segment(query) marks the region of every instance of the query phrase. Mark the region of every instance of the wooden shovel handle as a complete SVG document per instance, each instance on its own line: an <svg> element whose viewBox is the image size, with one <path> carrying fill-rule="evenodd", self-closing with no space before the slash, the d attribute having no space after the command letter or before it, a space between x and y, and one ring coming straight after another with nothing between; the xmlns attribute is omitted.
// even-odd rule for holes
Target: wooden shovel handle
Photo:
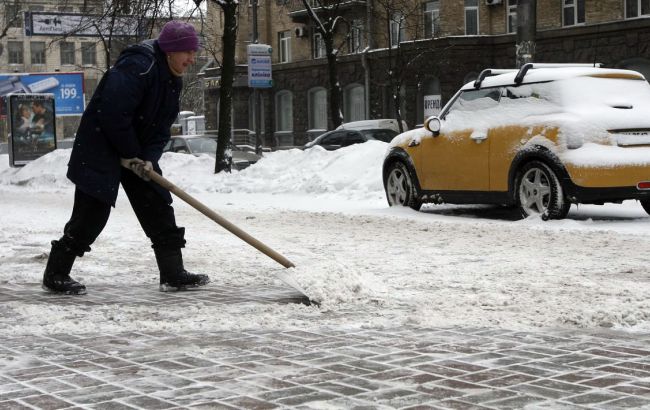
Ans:
<svg viewBox="0 0 650 410"><path fill-rule="evenodd" d="M241 229L215 212L171 182L163 177L155 171L152 170L148 172L148 177L162 187L166 189L215 222L258 250L271 258L286 268L296 267L295 265L285 257Z"/></svg>

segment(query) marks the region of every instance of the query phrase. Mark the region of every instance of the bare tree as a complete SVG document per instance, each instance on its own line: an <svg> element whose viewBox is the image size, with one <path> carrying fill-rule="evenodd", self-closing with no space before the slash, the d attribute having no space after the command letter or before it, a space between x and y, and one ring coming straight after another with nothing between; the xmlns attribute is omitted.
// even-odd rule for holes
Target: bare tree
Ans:
<svg viewBox="0 0 650 410"><path fill-rule="evenodd" d="M418 36L420 31L419 20L420 22L419 3L408 0L375 0L380 15L379 18L383 21L384 39L388 47L387 57L386 80L394 111L394 116L401 132L405 131L402 124L403 116L401 109L402 103L401 91L408 78L416 74L412 69L419 59L424 55L424 51L418 52L414 55L406 56L403 44L409 34L414 37Z"/></svg>
<svg viewBox="0 0 650 410"><path fill-rule="evenodd" d="M223 11L223 33L209 32L215 38L215 43L209 43L205 45L206 50L217 66L221 67L221 76L219 86L219 99L217 141L217 148L215 162L215 173L224 172L231 172L232 166L232 155L230 146L231 142L232 126L231 114L232 110L233 86L235 71L235 58L238 24L239 0L211 0ZM194 0L198 6L204 0ZM216 41L220 36L222 41Z"/></svg>
<svg viewBox="0 0 650 410"><path fill-rule="evenodd" d="M346 0L301 0L313 25L315 30L321 35L325 50L327 60L328 74L329 104L329 116L332 122L333 128L337 128L343 121L343 115L341 109L341 98L342 94L338 76L337 61L338 55L340 50L348 40L350 33L351 25L344 15L344 8L340 6L346 2ZM336 44L336 39L340 39L338 44Z"/></svg>

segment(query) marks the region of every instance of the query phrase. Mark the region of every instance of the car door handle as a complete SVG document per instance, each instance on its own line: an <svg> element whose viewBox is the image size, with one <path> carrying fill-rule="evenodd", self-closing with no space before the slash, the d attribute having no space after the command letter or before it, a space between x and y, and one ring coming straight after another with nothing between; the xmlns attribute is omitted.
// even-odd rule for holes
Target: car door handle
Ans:
<svg viewBox="0 0 650 410"><path fill-rule="evenodd" d="M478 134L474 135L474 134L470 136L471 139L477 142L482 142L482 141L487 139L487 135L485 134Z"/></svg>

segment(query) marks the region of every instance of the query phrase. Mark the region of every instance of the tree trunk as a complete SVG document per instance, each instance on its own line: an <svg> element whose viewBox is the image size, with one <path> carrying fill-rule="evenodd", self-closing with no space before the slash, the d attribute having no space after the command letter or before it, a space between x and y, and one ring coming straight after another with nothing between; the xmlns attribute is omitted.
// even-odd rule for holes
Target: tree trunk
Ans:
<svg viewBox="0 0 650 410"><path fill-rule="evenodd" d="M341 111L341 90L338 77L337 64L337 59L333 49L333 33L329 32L326 35L323 33L327 57L329 84L330 97L329 102L330 112L333 128L336 129L343 121L343 115Z"/></svg>
<svg viewBox="0 0 650 410"><path fill-rule="evenodd" d="M224 12L223 55L221 74L219 104L219 114L217 147L215 165L215 174L222 171L231 172L232 162L232 156L230 148L231 138L231 129L232 95L235 67L235 58L237 27L237 3L233 2L227 2L223 3L219 3Z"/></svg>

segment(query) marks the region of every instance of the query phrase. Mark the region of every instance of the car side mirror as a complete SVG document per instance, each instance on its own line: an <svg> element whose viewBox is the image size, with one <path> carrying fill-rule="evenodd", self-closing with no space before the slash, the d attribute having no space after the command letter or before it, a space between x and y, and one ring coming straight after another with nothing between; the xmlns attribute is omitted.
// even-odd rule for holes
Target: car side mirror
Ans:
<svg viewBox="0 0 650 410"><path fill-rule="evenodd" d="M439 117L435 116L431 116L426 119L424 125L427 130L433 133L434 137L435 136L439 135L441 128L441 121Z"/></svg>

